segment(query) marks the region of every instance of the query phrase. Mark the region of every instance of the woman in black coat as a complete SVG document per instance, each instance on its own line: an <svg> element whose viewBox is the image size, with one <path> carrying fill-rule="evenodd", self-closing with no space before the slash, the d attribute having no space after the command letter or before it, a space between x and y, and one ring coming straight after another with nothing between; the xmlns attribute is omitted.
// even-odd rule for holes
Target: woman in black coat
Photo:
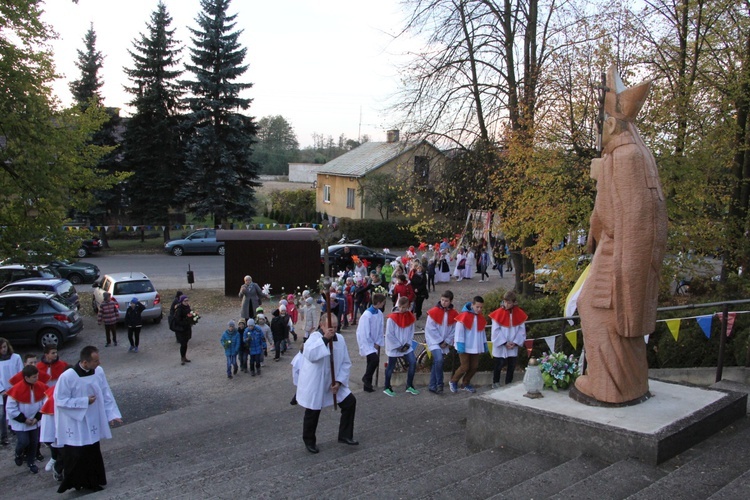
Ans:
<svg viewBox="0 0 750 500"><path fill-rule="evenodd" d="M183 365L191 361L186 356L188 343L192 336L192 330L193 320L189 303L188 297L183 295L175 309L175 313L173 321L173 326L180 346L181 364Z"/></svg>

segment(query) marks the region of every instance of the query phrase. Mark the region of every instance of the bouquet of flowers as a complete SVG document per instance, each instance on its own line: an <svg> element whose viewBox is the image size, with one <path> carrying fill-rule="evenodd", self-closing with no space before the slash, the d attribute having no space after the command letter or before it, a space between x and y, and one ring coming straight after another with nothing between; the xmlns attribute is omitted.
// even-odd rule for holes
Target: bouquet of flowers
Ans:
<svg viewBox="0 0 750 500"><path fill-rule="evenodd" d="M578 359L572 355L567 356L561 352L546 354L542 358L540 363L542 376L545 388L550 388L557 392L560 389L566 389L574 382L578 375Z"/></svg>
<svg viewBox="0 0 750 500"><path fill-rule="evenodd" d="M223 341L222 340L222 344L225 349L228 349L231 345L232 341L228 339Z"/></svg>
<svg viewBox="0 0 750 500"><path fill-rule="evenodd" d="M193 325L199 324L198 323L201 318L200 314L197 311L193 310L188 314L188 316L191 320Z"/></svg>

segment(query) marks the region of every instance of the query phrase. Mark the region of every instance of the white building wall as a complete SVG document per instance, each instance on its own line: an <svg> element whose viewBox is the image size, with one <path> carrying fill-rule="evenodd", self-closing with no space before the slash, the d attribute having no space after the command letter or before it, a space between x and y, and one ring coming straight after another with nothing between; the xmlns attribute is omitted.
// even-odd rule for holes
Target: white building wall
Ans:
<svg viewBox="0 0 750 500"><path fill-rule="evenodd" d="M312 183L317 180L317 169L323 165L310 163L289 163L289 177L288 175L289 182Z"/></svg>

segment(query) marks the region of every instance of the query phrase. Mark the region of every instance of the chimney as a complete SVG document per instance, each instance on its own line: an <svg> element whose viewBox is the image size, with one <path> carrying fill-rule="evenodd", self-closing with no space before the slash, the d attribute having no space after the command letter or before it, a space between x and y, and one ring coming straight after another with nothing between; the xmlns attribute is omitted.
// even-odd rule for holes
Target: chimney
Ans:
<svg viewBox="0 0 750 500"><path fill-rule="evenodd" d="M390 143L394 143L399 142L399 130L397 129L387 130L387 142Z"/></svg>

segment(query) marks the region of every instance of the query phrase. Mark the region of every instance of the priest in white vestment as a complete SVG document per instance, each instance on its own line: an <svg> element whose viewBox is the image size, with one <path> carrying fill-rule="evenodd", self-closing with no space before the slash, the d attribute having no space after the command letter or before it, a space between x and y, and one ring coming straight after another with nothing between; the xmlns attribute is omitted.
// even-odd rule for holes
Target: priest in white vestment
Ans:
<svg viewBox="0 0 750 500"><path fill-rule="evenodd" d="M122 422L119 409L108 384L104 371L99 365L99 350L93 346L88 346L81 350L79 362L62 373L55 387L54 396L54 419L57 445L62 446L63 466L63 481L58 490L59 494L71 488L99 491L107 484L103 460L100 449L100 439L111 439L110 422Z"/></svg>
<svg viewBox="0 0 750 500"><path fill-rule="evenodd" d="M358 445L357 441L353 440L353 434L356 400L349 387L349 379L351 362L344 337L336 332L338 322L336 316L330 316L330 323L325 313L320 319L320 331L313 331L303 345L302 360L299 373L296 397L298 404L306 409L303 424L303 440L308 451L312 453L320 452L316 444L316 431L321 409L332 405L335 397L341 411L341 415L337 442L349 445ZM333 360L335 377L331 376L331 345L333 345Z"/></svg>

